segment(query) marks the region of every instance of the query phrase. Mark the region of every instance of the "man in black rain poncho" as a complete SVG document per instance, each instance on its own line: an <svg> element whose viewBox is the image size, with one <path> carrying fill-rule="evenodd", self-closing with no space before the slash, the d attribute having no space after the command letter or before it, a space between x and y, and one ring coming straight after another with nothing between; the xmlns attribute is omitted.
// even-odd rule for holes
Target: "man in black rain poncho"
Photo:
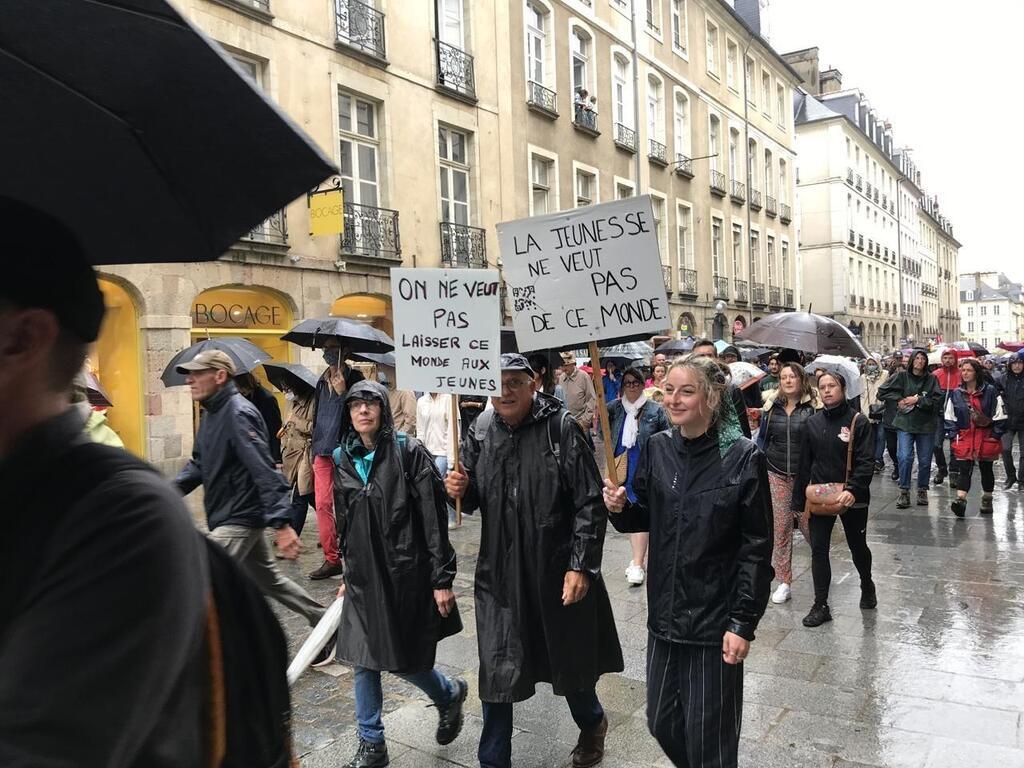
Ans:
<svg viewBox="0 0 1024 768"><path fill-rule="evenodd" d="M389 671L422 689L438 708L439 718L436 739L442 745L452 742L461 730L467 687L465 680L448 678L434 667L437 642L460 631L462 627L451 586L456 573L456 557L448 538L446 498L433 458L419 442L394 431L387 389L376 382L360 381L348 391L341 417L341 446L335 450L334 500L340 548L344 563L344 582L338 594L345 597L338 637L338 656L354 667L355 704L360 744L348 768L374 768L389 764L382 720L381 671Z"/></svg>
<svg viewBox="0 0 1024 768"><path fill-rule="evenodd" d="M564 696L581 733L571 759L574 768L589 768L602 760L607 721L594 689L602 673L622 671L623 661L609 600L600 570L607 515L602 499L602 480L586 435L555 397L535 391L534 374L525 358L517 354L501 355L502 396L492 398L493 411L482 414L462 445L462 472L450 472L445 483L450 495L482 510L482 530L475 582L476 615L480 662L480 686L484 723L478 755L482 768L508 768L511 764L512 703L532 697L538 682L551 682L555 694Z"/></svg>

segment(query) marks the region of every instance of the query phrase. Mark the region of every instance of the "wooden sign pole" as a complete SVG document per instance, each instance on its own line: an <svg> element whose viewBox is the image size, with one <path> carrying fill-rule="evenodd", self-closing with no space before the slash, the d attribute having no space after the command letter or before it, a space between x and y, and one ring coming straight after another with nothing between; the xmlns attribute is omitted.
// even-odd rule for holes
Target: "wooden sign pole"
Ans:
<svg viewBox="0 0 1024 768"><path fill-rule="evenodd" d="M592 376L597 397L599 419L603 435L603 440L606 463L606 476L615 486L619 484L615 465L614 448L614 438L611 434L607 405L605 401L598 346L596 341L590 341L589 346L592 369Z"/></svg>
<svg viewBox="0 0 1024 768"><path fill-rule="evenodd" d="M458 403L458 395L451 393L451 409L450 420L451 438L454 449L454 464L453 469L456 473L461 472L460 463L460 456L459 429L460 419ZM461 498L457 498L455 502L456 516L455 521L457 526L461 526L462 522L461 502Z"/></svg>

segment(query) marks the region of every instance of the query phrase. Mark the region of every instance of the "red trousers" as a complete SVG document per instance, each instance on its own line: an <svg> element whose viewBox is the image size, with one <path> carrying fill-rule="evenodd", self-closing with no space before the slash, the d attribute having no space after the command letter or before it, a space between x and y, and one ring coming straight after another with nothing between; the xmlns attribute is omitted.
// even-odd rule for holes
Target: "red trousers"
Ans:
<svg viewBox="0 0 1024 768"><path fill-rule="evenodd" d="M333 493L333 480L334 464L331 458L327 456L315 456L313 462L315 508L318 525L319 537L325 560L330 563L338 563L339 555Z"/></svg>

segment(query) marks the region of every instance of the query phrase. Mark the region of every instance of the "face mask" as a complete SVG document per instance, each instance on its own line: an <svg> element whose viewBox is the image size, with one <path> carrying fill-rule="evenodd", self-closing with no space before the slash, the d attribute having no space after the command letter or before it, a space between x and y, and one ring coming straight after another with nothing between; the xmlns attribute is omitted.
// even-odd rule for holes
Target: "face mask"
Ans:
<svg viewBox="0 0 1024 768"><path fill-rule="evenodd" d="M289 392L285 393L285 400L288 402L293 402L295 399L295 393L293 392Z"/></svg>
<svg viewBox="0 0 1024 768"><path fill-rule="evenodd" d="M325 349L323 353L323 358L326 363L331 366L336 367L339 365L340 359L340 349Z"/></svg>

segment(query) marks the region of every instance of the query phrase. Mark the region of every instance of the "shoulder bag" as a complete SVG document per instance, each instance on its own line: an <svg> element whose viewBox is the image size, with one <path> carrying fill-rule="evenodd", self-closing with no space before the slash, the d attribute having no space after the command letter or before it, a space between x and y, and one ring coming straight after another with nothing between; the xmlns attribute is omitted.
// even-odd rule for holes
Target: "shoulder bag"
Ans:
<svg viewBox="0 0 1024 768"><path fill-rule="evenodd" d="M805 494L805 515L832 516L840 515L847 510L837 499L843 492L851 474L855 436L855 427L858 414L855 413L850 426L850 439L847 452L846 475L844 483L833 483L811 484L806 487Z"/></svg>

